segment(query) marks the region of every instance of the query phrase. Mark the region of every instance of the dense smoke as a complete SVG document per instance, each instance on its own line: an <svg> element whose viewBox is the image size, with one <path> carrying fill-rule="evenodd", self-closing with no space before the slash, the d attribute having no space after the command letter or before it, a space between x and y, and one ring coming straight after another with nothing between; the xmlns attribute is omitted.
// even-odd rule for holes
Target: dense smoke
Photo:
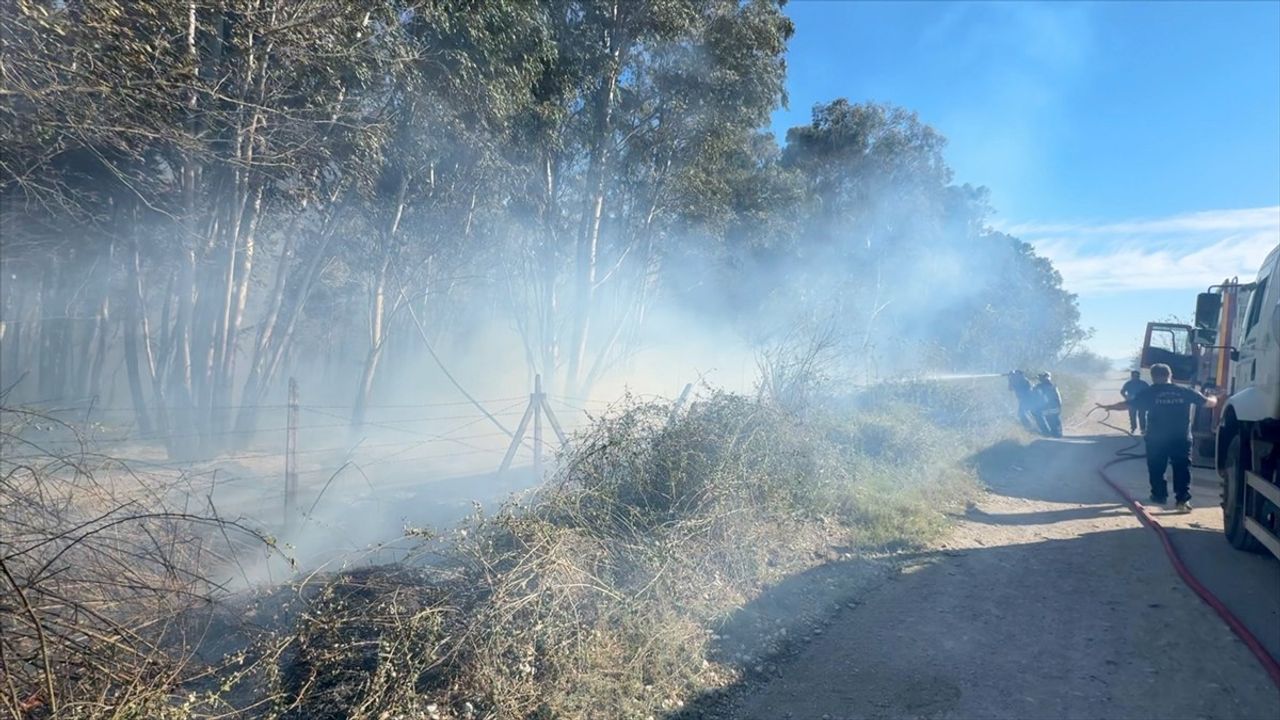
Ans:
<svg viewBox="0 0 1280 720"><path fill-rule="evenodd" d="M440 445L396 453L421 476L480 472L501 458L538 374L569 429L626 392L674 397L690 382L750 392L791 347L819 343L825 372L842 383L932 371L989 372L1054 361L1083 338L1074 301L1051 265L1018 240L991 230L985 190L954 182L939 134L906 109L840 100L814 107L812 124L788 130L784 144L765 130L770 112L784 101L785 53L792 25L771 0L686 0L661 4L558 1L536 4L301 1L243 4L98 0L86 3L4 3L0 131L5 151L0 170L0 382L6 401L77 409L114 439L146 440L153 461L232 460L282 442L288 381L296 378L303 399L303 449L339 448L305 469L316 484L366 451L412 432ZM245 461L232 474L269 473Z"/></svg>
<svg viewBox="0 0 1280 720"><path fill-rule="evenodd" d="M780 139L767 129L771 112L785 102L786 48L793 29L778 0L466 0L93 0L0 2L0 567L28 609L6 624L6 657L22 659L1 705L15 717L93 698L83 717L386 717L655 717L717 672L710 630L766 584L803 571L838 546L886 549L936 533L940 499L959 505L977 488L969 455L1004 427L988 391L1010 367L1051 367L1087 336L1055 268L1017 239L992 230L986 190L956 181L944 158L945 139L906 108L833 99Z"/></svg>

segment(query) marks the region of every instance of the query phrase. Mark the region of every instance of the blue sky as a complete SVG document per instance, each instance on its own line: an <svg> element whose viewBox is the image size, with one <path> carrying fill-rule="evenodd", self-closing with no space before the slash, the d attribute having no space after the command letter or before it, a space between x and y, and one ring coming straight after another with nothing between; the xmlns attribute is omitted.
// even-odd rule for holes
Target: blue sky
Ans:
<svg viewBox="0 0 1280 720"><path fill-rule="evenodd" d="M1085 325L1096 328L1093 348L1110 356L1128 356L1139 343L1145 321L1192 314L1195 292L1230 275L1251 275L1266 252L1280 242L1280 2L1057 3L823 2L809 0L785 6L797 28L788 53L790 107L775 112L772 124L781 138L788 127L808 122L813 104L839 97L887 102L913 109L949 139L947 155L958 181L989 186L998 214L993 223L1031 242L1058 265L1069 289L1078 293Z"/></svg>

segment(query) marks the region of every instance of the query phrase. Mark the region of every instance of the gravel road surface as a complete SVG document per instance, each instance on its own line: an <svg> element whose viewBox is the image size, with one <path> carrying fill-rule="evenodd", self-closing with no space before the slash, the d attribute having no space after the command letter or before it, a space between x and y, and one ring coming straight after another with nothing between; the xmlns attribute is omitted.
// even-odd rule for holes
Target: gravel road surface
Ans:
<svg viewBox="0 0 1280 720"><path fill-rule="evenodd" d="M1075 426L1064 439L997 446L976 458L990 491L966 513L944 545L913 558L820 625L791 654L724 697L690 705L681 716L727 720L928 718L942 720L1072 718L1107 718L1280 720L1280 694L1248 650L1175 574L1155 534L1141 524L1093 470L1131 440L1111 429L1086 421ZM1195 572L1280 655L1280 561L1233 551L1221 537L1216 478L1205 471L1196 478L1197 509L1188 516L1161 516ZM1114 473L1136 498L1146 497L1144 469L1140 461L1121 464ZM1116 395L1115 387L1095 387L1099 398Z"/></svg>

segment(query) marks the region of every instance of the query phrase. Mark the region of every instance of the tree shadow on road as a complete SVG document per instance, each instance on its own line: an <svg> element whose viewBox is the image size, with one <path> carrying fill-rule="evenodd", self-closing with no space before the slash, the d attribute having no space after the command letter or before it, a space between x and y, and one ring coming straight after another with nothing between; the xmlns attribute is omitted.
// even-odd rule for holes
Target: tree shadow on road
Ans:
<svg viewBox="0 0 1280 720"><path fill-rule="evenodd" d="M1114 456L1117 451L1133 444L1133 438L1111 435L1072 436L1064 440L1038 439L1028 444L1007 440L971 455L968 460L986 487L994 494L1045 502L1099 504L1116 502L1115 492L1097 479L1096 467Z"/></svg>
<svg viewBox="0 0 1280 720"><path fill-rule="evenodd" d="M1081 520L1091 520L1130 512L1126 506L1120 503L1112 503L1059 510L1018 513L987 513L976 507L970 507L964 512L967 520L984 524L1002 526L1029 525L1045 525L1054 523Z"/></svg>

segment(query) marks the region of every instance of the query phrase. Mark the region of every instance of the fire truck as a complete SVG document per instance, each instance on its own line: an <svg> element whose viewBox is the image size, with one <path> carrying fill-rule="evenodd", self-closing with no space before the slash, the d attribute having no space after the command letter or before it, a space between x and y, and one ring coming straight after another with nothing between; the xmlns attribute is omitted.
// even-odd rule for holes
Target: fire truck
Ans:
<svg viewBox="0 0 1280 720"><path fill-rule="evenodd" d="M1222 502L1226 538L1236 548L1254 551L1268 551L1280 559L1280 246L1266 257L1254 281L1243 282L1233 278L1197 296L1194 326L1175 323L1148 323L1141 358L1142 368L1159 362L1170 365L1174 381L1190 385L1220 398L1216 408L1199 408L1193 422L1193 463L1214 468L1223 481Z"/></svg>

